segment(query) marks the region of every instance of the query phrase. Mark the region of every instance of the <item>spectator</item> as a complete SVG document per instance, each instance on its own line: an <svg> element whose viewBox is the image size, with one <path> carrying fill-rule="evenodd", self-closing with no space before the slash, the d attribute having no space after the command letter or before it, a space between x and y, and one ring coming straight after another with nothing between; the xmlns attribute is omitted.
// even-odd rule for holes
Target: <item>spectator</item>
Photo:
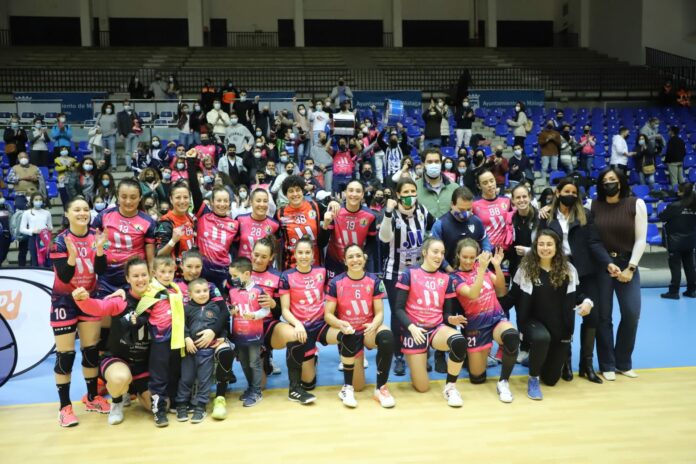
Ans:
<svg viewBox="0 0 696 464"><path fill-rule="evenodd" d="M200 144L202 132L204 129L207 122L206 116L206 112L202 108L202 103L195 102L193 108L193 112L191 112L189 119L189 128L191 129L191 133L193 137L194 144L196 145ZM212 102L211 105L212 108Z"/></svg>
<svg viewBox="0 0 696 464"><path fill-rule="evenodd" d="M284 180L289 177L293 175L295 170L295 164L290 161L285 165L283 170L277 176L270 189L270 190L273 195L277 195L276 203L278 207L282 207L288 204L288 200L282 191L282 185Z"/></svg>
<svg viewBox="0 0 696 464"><path fill-rule="evenodd" d="M503 157L503 146L498 144L495 148L495 153L488 158L488 163L493 174L498 188L501 189L505 186L506 180L506 176L509 170L509 161Z"/></svg>
<svg viewBox="0 0 696 464"><path fill-rule="evenodd" d="M101 133L102 139L102 146L104 149L108 149L111 155L110 166L116 166L117 159L116 144L116 139L118 131L118 125L117 116L114 110L114 105L110 102L105 102L102 106L100 115L95 124L98 129L98 133Z"/></svg>
<svg viewBox="0 0 696 464"><path fill-rule="evenodd" d="M222 109L222 103L217 99L213 101L213 108L206 115L207 123L212 126L212 135L216 138L219 143L223 144L227 128L230 123L230 117L227 112Z"/></svg>
<svg viewBox="0 0 696 464"><path fill-rule="evenodd" d="M635 155L635 152L629 152L626 141L629 134L628 128L622 126L619 130L619 133L613 136L612 140L610 164L615 169L620 170L623 175L627 175L627 171L628 157Z"/></svg>
<svg viewBox="0 0 696 464"><path fill-rule="evenodd" d="M260 136L261 135L266 139L268 139L273 129L274 123L274 118L270 111L270 106L266 103L264 103L260 112L257 104L255 107L255 116L256 130L261 132ZM328 121L328 115L327 118Z"/></svg>
<svg viewBox="0 0 696 464"><path fill-rule="evenodd" d="M156 100L163 100L167 99L168 84L163 81L160 73L156 71L155 75L154 80L148 88L148 94L150 98L154 98Z"/></svg>
<svg viewBox="0 0 696 464"><path fill-rule="evenodd" d="M433 99L431 99L429 108L423 112L422 117L425 123L423 148L428 148L440 146L441 140L441 129L440 131L442 117L442 113L436 105Z"/></svg>
<svg viewBox="0 0 696 464"><path fill-rule="evenodd" d="M658 130L659 128L659 122L658 118L653 117L648 120L640 130L640 134L646 135L649 149L655 153L660 154L665 145L664 139Z"/></svg>
<svg viewBox="0 0 696 464"><path fill-rule="evenodd" d="M583 134L580 138L579 145L581 148L581 165L588 175L590 174L594 169L593 163L595 152L595 148L597 141L595 136L591 132L591 126L587 123L583 129Z"/></svg>
<svg viewBox="0 0 696 464"><path fill-rule="evenodd" d="M321 189L313 176L312 171L308 169L306 169L302 172L302 176L305 181L304 193L305 199L309 200L313 200L318 191Z"/></svg>
<svg viewBox="0 0 696 464"><path fill-rule="evenodd" d="M480 191L477 180L478 174L481 170L485 169L487 165L486 160L486 156L484 150L479 148L475 150L471 165L466 171L464 181L465 186L477 196L480 195Z"/></svg>
<svg viewBox="0 0 696 464"><path fill-rule="evenodd" d="M508 126L513 127L514 143L523 147L527 136L528 119L525 110L524 104L520 101L517 101L515 107L516 116L515 119L508 119L507 122Z"/></svg>
<svg viewBox="0 0 696 464"><path fill-rule="evenodd" d="M450 131L449 118L451 113L449 107L445 103L445 102L442 98L438 98L437 107L441 113L442 117L440 128L441 146L449 146Z"/></svg>
<svg viewBox="0 0 696 464"><path fill-rule="evenodd" d="M456 176L455 182L459 186L466 186L465 182L468 162L466 156L460 156L457 161Z"/></svg>
<svg viewBox="0 0 696 464"><path fill-rule="evenodd" d="M134 75L132 75L129 82L128 87L128 91L131 99L145 99L145 91L144 86L138 77ZM113 149L112 152L116 152Z"/></svg>
<svg viewBox="0 0 696 464"><path fill-rule="evenodd" d="M558 162L561 144L562 144L560 133L554 129L554 120L549 120L546 125L545 129L540 132L538 138L538 143L540 147L541 154L542 174L547 180L549 164L553 172L558 169Z"/></svg>
<svg viewBox="0 0 696 464"><path fill-rule="evenodd" d="M306 136L312 133L312 125L310 124L308 112L304 104L297 104L295 99L293 96L293 115L297 129L300 135L300 142L298 145L298 158L301 164L303 164L306 157L309 156L309 151L311 144L310 138L314 135Z"/></svg>
<svg viewBox="0 0 696 464"><path fill-rule="evenodd" d="M68 147L62 147L58 157L54 159L55 167L55 171L57 174L57 185L62 203L65 205L69 199L66 187L66 183L77 162L75 158L71 156Z"/></svg>
<svg viewBox="0 0 696 464"><path fill-rule="evenodd" d="M117 114L117 121L119 137L124 144L124 155L127 171L131 169L131 157L136 148L139 141L140 132L137 128L141 127L142 122L133 109L130 101L126 100L123 103L123 110ZM112 170L117 168L116 152L113 150L111 158L111 166Z"/></svg>
<svg viewBox="0 0 696 464"><path fill-rule="evenodd" d="M470 106L468 98L464 98L461 105L456 107L455 116L455 121L456 127L455 131L456 135L456 145L457 151L462 145L468 148L472 134L472 126L475 121L475 115L473 110Z"/></svg>
<svg viewBox="0 0 696 464"><path fill-rule="evenodd" d="M350 146L345 138L341 137L338 142L338 149L334 155L333 164L332 194L340 194L353 177L357 157L353 152L352 148L354 148L355 142L351 142L353 147Z"/></svg>
<svg viewBox="0 0 696 464"><path fill-rule="evenodd" d="M235 187L241 185L249 185L251 179L250 172L252 165L252 158L248 151L241 151L238 155L236 147L234 144L230 143L227 147L226 156L221 157L217 164L218 171L228 175L232 183Z"/></svg>
<svg viewBox="0 0 696 464"><path fill-rule="evenodd" d="M523 183L525 179L532 181L534 180L534 175L532 169L532 165L526 154L524 154L522 146L516 143L513 147L513 156L508 161L509 170L508 179L510 188L514 189L518 184Z"/></svg>
<svg viewBox="0 0 696 464"><path fill-rule="evenodd" d="M442 169L443 175L447 177L451 182L456 182L457 174L456 168L454 166L454 162L451 158L445 157L442 164Z"/></svg>
<svg viewBox="0 0 696 464"><path fill-rule="evenodd" d="M232 105L237 98L239 92L233 84L231 79L228 79L225 83L220 90L220 99L214 99L221 103L221 108L225 113L229 113L232 109ZM214 107L214 101L213 103L213 109Z"/></svg>
<svg viewBox="0 0 696 464"><path fill-rule="evenodd" d="M543 190L539 196L538 209L541 209L547 206L551 205L555 197L554 188L548 187Z"/></svg>
<svg viewBox="0 0 696 464"><path fill-rule="evenodd" d="M26 131L20 127L19 120L19 115L13 114L10 119L9 127L5 129L3 138L5 142L5 154L7 155L10 165L13 166L17 164L17 157L20 152L24 152L26 149L26 144L28 140Z"/></svg>
<svg viewBox="0 0 696 464"><path fill-rule="evenodd" d="M177 116L177 121L176 125L179 133L179 143L183 144L186 149L188 149L194 145L195 141L194 136L194 132L191 126L191 119L190 110L188 104L183 103L179 105ZM200 124L199 122L198 127L200 132Z"/></svg>
<svg viewBox="0 0 696 464"><path fill-rule="evenodd" d="M561 109L557 109L555 119L551 120L552 121L554 130L560 132L562 127L564 123L564 111Z"/></svg>
<svg viewBox="0 0 696 464"><path fill-rule="evenodd" d="M229 125L226 129L225 134L225 141L227 145L233 144L239 152L250 150L254 143L254 139L251 132L245 125L241 124L238 116L234 111L230 114L229 121Z"/></svg>
<svg viewBox="0 0 696 464"><path fill-rule="evenodd" d="M690 90L687 89L685 83L682 82L677 92L676 101L677 105L684 108L687 108L691 107L691 99L692 95Z"/></svg>
<svg viewBox="0 0 696 464"><path fill-rule="evenodd" d="M638 135L636 147L634 148L635 156L635 168L639 175L641 185L649 185L653 190L655 182L656 160L656 155L649 145L648 139L645 134L642 133Z"/></svg>
<svg viewBox="0 0 696 464"><path fill-rule="evenodd" d="M331 191L333 178L333 149L326 133L323 132L318 135L317 143L312 144L310 151L310 157L314 162L316 167L323 172L324 180L323 186L326 191Z"/></svg>
<svg viewBox="0 0 696 464"><path fill-rule="evenodd" d="M148 146L145 142L138 142L136 149L132 154L131 167L134 177L136 177L146 168L151 164L151 159Z"/></svg>
<svg viewBox="0 0 696 464"><path fill-rule="evenodd" d="M363 162L360 174L360 182L362 183L365 194L365 200L366 204L369 204L375 192L380 189L382 185L380 181L374 174L373 168L371 163L367 162ZM307 164L304 169L308 169Z"/></svg>
<svg viewBox="0 0 696 464"><path fill-rule="evenodd" d="M170 166L166 166L161 169L162 177L160 184L165 194L165 198L170 198L170 194L172 185L172 170ZM165 211L162 215L167 213Z"/></svg>
<svg viewBox="0 0 696 464"><path fill-rule="evenodd" d="M240 92L239 97L233 104L233 112L237 115L239 124L245 126L250 132L254 132L254 128L251 124L251 120L258 110L258 104L260 97L256 96L253 101L249 101L247 95L247 91L242 89Z"/></svg>
<svg viewBox="0 0 696 464"><path fill-rule="evenodd" d="M148 198L153 198L153 205L167 200L168 198L165 194L165 192L161 185L159 172L152 168L144 168L137 177L140 184L143 201Z"/></svg>
<svg viewBox="0 0 696 464"><path fill-rule="evenodd" d="M67 119L65 113L60 113L58 116L56 125L52 128L51 137L54 142L54 152L58 153L61 147L71 147L72 131L71 127L67 123Z"/></svg>
<svg viewBox="0 0 696 464"><path fill-rule="evenodd" d="M50 211L46 209L44 199L41 193L36 192L31 195L31 207L25 211L22 217L20 229L21 233L29 237L26 241L20 242L18 262L20 267L26 266L26 251L29 250L31 261L31 266L39 266L38 255L38 246L41 233L45 230L52 231L52 217Z"/></svg>
<svg viewBox="0 0 696 464"><path fill-rule="evenodd" d="M577 166L577 157L575 153L578 146L576 140L572 134L571 136L570 129L571 129L569 124L563 124L560 132L561 136L560 156L559 159L560 163L566 174L573 172Z"/></svg>
<svg viewBox="0 0 696 464"><path fill-rule="evenodd" d="M29 155L25 152L20 152L18 156L18 164L11 167L7 175L7 184L14 184L14 191L18 194L29 196L40 190L40 181L41 173L37 166L30 164Z"/></svg>
<svg viewBox="0 0 696 464"><path fill-rule="evenodd" d="M393 128L391 130L385 128L377 135L377 143L380 149L384 152L384 156L380 157L376 157L375 167L379 177L382 173L384 168L385 174L384 178L387 184L394 185L401 177L400 172L403 167L403 159L410 154L410 147L405 136L399 140L399 134L397 130ZM389 137L387 142L384 141L384 134L389 130ZM398 174L397 181L392 179ZM382 162L376 162L381 159L385 160Z"/></svg>
<svg viewBox="0 0 696 464"><path fill-rule="evenodd" d="M204 84L201 89L200 100L199 98L201 108L195 111L202 112L206 113L212 109L213 103L217 96L217 92L216 88L212 84L212 80L208 78L204 80Z"/></svg>
<svg viewBox="0 0 696 464"><path fill-rule="evenodd" d="M100 179L96 189L95 198L98 196L100 198L110 207L116 204L117 200L117 194L115 182L113 177L111 173L108 172L104 172L99 175Z"/></svg>
<svg viewBox="0 0 696 464"><path fill-rule="evenodd" d="M181 94L180 86L177 79L175 75L169 75L167 84L166 85L166 91L165 89L166 98L171 99L176 99L180 98Z"/></svg>
<svg viewBox="0 0 696 464"><path fill-rule="evenodd" d="M665 107L674 106L676 102L676 95L671 80L666 80L663 86L660 90L658 101L661 106Z"/></svg>
<svg viewBox="0 0 696 464"><path fill-rule="evenodd" d="M353 94L350 88L345 84L345 80L342 76L338 81L338 85L333 88L329 96L330 99L332 100L335 107L339 107L344 101L353 99Z"/></svg>
<svg viewBox="0 0 696 464"><path fill-rule="evenodd" d="M693 190L693 183L681 183L678 190L679 201L674 202L659 214L659 218L664 224L664 228L666 240L666 246L669 254L668 261L671 274L671 281L667 293L661 294L661 298L674 299L679 299L679 288L681 284L681 269L683 265L687 282L687 288L683 295L692 298L696 298L696 195Z"/></svg>
<svg viewBox="0 0 696 464"><path fill-rule="evenodd" d="M679 137L680 128L677 126L671 126L668 131L669 139L667 146L665 157L665 162L667 165L672 188L684 182L683 171L683 163L686 152L685 142Z"/></svg>
<svg viewBox="0 0 696 464"><path fill-rule="evenodd" d="M91 206L96 188L96 182L94 174L95 162L93 158L89 157L85 157L79 167L71 173L66 182L66 187L69 198L73 198L79 195L83 196Z"/></svg>
<svg viewBox="0 0 696 464"><path fill-rule="evenodd" d="M11 229L11 219L14 213L12 206L8 203L6 201L2 192L0 192L0 267L7 257L11 243L13 239Z"/></svg>
<svg viewBox="0 0 696 464"><path fill-rule="evenodd" d="M52 164L49 158L48 144L51 140L46 126L41 118L38 117L33 120L33 126L30 139L30 158L31 164L43 167L47 167Z"/></svg>
<svg viewBox="0 0 696 464"><path fill-rule="evenodd" d="M430 214L437 218L441 216L449 211L453 192L457 189L457 184L453 183L445 176L441 173L442 161L442 155L440 151L435 148L424 150L423 157L425 172L423 178L416 181L418 203L425 207Z"/></svg>

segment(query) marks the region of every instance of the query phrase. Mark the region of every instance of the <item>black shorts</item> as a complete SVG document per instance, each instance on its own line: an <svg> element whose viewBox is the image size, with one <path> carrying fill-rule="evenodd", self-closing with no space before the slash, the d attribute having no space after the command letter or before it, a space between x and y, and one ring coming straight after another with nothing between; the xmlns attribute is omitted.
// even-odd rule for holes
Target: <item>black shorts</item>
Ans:
<svg viewBox="0 0 696 464"><path fill-rule="evenodd" d="M105 372L111 365L118 363L123 363L128 367L131 373L132 380L129 386L129 393L136 394L141 394L148 390L149 375L149 371L147 363L130 363L120 358L113 356L105 356L100 360L99 375L106 383Z"/></svg>
<svg viewBox="0 0 696 464"><path fill-rule="evenodd" d="M101 317L89 315L81 311L79 307L73 302L67 302L62 298L57 302L53 302L50 311L50 325L54 330L54 335L60 335L75 332L78 322L97 322L101 321Z"/></svg>

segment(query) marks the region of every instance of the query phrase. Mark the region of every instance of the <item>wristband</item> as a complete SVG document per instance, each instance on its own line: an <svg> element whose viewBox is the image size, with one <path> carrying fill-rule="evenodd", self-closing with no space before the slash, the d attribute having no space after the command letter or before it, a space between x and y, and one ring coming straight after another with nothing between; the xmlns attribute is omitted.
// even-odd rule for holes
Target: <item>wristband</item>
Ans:
<svg viewBox="0 0 696 464"><path fill-rule="evenodd" d="M171 239L170 240L167 244L167 246L172 247L170 248L174 248L176 243Z"/></svg>

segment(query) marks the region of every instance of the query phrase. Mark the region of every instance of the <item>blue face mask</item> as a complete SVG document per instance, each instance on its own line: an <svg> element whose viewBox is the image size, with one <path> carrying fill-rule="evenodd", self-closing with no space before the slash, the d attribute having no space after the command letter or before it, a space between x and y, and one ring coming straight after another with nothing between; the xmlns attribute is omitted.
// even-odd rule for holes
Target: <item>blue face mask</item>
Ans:
<svg viewBox="0 0 696 464"><path fill-rule="evenodd" d="M43 201L39 200L37 201L33 201L33 207L36 209L41 209L43 206Z"/></svg>
<svg viewBox="0 0 696 464"><path fill-rule="evenodd" d="M439 164L428 164L425 169L426 173L427 176L431 178L435 178L441 175L441 165Z"/></svg>
<svg viewBox="0 0 696 464"><path fill-rule="evenodd" d="M469 217L471 212L466 211L460 212L462 211L454 211L456 212L452 212L453 217L459 221L465 222Z"/></svg>
<svg viewBox="0 0 696 464"><path fill-rule="evenodd" d="M99 212L106 208L106 203L102 202L98 202L100 203L95 203L94 206L95 211Z"/></svg>
<svg viewBox="0 0 696 464"><path fill-rule="evenodd" d="M103 179L101 182L102 186L104 187L108 187L110 184L110 180L106 179Z"/></svg>

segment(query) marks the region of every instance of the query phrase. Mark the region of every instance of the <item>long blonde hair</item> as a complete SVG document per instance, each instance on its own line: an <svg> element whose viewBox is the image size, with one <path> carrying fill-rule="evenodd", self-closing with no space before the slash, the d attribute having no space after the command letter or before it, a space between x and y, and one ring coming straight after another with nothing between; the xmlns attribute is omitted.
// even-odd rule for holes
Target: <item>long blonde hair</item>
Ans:
<svg viewBox="0 0 696 464"><path fill-rule="evenodd" d="M571 223L577 220L581 226L585 226L587 223L587 219L578 186L576 185L571 177L566 177L561 180L556 187L556 192L560 194L563 188L567 185L573 185L576 189L577 195L576 200L572 207L569 208L568 222ZM556 217L560 202L560 195L554 197L551 206L550 218L552 219Z"/></svg>

